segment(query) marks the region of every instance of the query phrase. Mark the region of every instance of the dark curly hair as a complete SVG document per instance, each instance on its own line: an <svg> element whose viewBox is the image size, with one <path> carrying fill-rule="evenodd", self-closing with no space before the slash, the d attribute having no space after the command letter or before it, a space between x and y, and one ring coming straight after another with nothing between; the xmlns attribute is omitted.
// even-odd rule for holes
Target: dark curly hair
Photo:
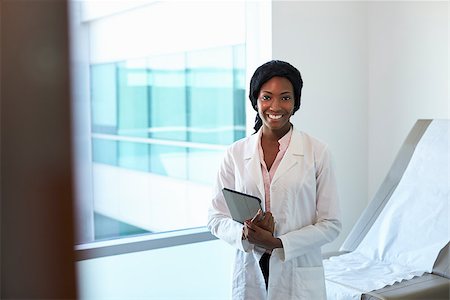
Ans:
<svg viewBox="0 0 450 300"><path fill-rule="evenodd" d="M293 86L294 98L294 107L293 114L300 108L301 100L301 92L303 85L303 81L299 70L287 62L279 60L272 60L258 67L255 71L251 79L250 83L249 98L255 111L258 111L257 102L261 87L267 81L274 77L283 77L289 80ZM254 128L256 133L262 125L262 121L258 113L257 114Z"/></svg>

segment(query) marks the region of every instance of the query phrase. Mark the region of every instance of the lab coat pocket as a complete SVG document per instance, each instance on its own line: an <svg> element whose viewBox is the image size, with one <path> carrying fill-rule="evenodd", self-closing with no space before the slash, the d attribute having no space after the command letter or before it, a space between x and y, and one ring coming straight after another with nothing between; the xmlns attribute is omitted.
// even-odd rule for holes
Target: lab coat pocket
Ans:
<svg viewBox="0 0 450 300"><path fill-rule="evenodd" d="M310 299L325 300L326 298L325 282L324 275L324 271L323 267L319 266L320 267L297 267L294 278L295 282L293 283L299 288L295 289L296 295L295 299Z"/></svg>

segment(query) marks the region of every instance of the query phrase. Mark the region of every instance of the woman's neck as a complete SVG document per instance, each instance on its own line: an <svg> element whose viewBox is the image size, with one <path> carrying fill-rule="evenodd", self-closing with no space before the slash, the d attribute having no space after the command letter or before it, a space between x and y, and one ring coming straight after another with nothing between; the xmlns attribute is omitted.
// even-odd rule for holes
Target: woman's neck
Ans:
<svg viewBox="0 0 450 300"><path fill-rule="evenodd" d="M263 127L262 130L262 137L265 139L272 141L276 141L276 142L282 138L282 137L288 133L292 126L293 125L289 123L289 126L286 126L286 128L282 128L278 130L273 130L267 127Z"/></svg>

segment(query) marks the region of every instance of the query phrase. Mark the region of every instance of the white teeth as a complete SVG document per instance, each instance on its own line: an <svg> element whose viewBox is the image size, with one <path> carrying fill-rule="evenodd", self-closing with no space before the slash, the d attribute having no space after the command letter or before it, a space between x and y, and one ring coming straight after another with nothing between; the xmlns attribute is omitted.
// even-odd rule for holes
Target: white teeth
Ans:
<svg viewBox="0 0 450 300"><path fill-rule="evenodd" d="M274 119L279 119L283 116L281 115L273 115L269 114L269 116L268 114L269 118Z"/></svg>

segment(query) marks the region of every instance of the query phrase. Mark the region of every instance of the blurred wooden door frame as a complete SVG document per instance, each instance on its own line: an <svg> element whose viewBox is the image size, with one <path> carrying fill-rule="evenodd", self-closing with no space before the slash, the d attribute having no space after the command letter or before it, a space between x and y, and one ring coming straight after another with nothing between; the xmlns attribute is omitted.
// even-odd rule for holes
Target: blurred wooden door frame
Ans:
<svg viewBox="0 0 450 300"><path fill-rule="evenodd" d="M72 175L70 94L67 10L67 1L61 0L0 0L0 29L1 39L0 134L1 250L1 299L21 299L28 298L51 299L77 299L77 289L74 259L74 240Z"/></svg>

